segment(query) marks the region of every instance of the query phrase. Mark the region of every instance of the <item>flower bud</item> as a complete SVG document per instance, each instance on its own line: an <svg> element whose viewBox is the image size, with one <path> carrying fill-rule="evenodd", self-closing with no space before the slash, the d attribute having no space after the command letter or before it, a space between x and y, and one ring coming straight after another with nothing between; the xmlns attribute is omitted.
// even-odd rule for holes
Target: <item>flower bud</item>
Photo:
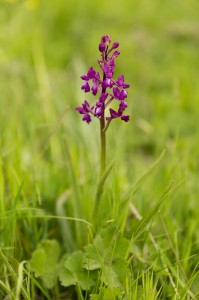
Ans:
<svg viewBox="0 0 199 300"><path fill-rule="evenodd" d="M102 52L100 53L105 52L106 48L106 46L104 42L101 42L99 45L99 51Z"/></svg>
<svg viewBox="0 0 199 300"><path fill-rule="evenodd" d="M114 42L112 46L112 49L115 49L119 47L119 42Z"/></svg>

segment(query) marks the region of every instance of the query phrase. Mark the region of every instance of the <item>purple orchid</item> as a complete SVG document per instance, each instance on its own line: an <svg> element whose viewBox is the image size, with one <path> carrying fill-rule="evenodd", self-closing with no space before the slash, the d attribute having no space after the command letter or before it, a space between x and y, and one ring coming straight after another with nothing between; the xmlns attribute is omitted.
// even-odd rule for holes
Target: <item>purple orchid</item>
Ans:
<svg viewBox="0 0 199 300"><path fill-rule="evenodd" d="M130 117L127 115L123 115L123 112L127 106L127 104L123 99L120 103L119 108L117 112L114 110L110 108L109 110L110 112L110 117L106 117L106 120L110 121L111 119L120 118L124 121L127 122L128 122Z"/></svg>
<svg viewBox="0 0 199 300"><path fill-rule="evenodd" d="M81 114L83 114L83 116L82 120L88 122L86 123L90 123L91 122L91 118L89 114L92 111L88 102L85 100L83 104L81 105L83 106L77 107L76 106L76 110Z"/></svg>
<svg viewBox="0 0 199 300"><path fill-rule="evenodd" d="M102 70L102 77L100 77L100 74L92 67L88 70L87 74L82 75L81 78L84 82L81 88L86 93L91 92L95 97L99 93L98 99L94 105L95 106L90 107L89 103L85 100L82 106L75 108L79 113L84 115L82 119L88 123L92 122L91 115L99 119L101 123L101 127L105 128L107 124L109 124L111 120L118 118L126 122L131 118L123 113L127 107L127 103L123 100L127 98L127 94L126 89L130 87L129 83L125 83L123 74L119 75L118 79L116 80L113 79L115 68L115 60L121 52L117 49L119 46L119 42L114 42L111 46L111 39L109 35L104 35L106 36L102 36L99 46L99 50L101 54L101 59L97 61ZM113 100L119 101L119 106L118 111L113 110L110 105ZM105 113L108 106L110 115L105 118Z"/></svg>

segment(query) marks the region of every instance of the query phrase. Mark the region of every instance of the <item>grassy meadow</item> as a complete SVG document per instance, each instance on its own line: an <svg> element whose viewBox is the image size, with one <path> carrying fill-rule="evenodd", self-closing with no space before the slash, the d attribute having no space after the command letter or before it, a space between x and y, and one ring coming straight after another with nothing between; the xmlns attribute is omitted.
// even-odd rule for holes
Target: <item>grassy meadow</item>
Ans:
<svg viewBox="0 0 199 300"><path fill-rule="evenodd" d="M65 299L78 300L136 300L175 299L186 300L199 299L199 95L199 1L195 0L154 0L94 1L0 0L0 300L61 300ZM98 212L93 217L93 211L100 170L100 144L99 123L96 119L90 124L81 121L81 117L74 108L87 99L93 99L81 90L81 75L86 73L90 66L100 70L97 61L100 57L98 46L102 35L111 35L113 41L119 41L121 53L116 62L116 75L125 74L125 81L131 84L127 100L129 106L127 110L131 117L129 123L113 120L107 133L107 163L115 162L105 181Z"/></svg>

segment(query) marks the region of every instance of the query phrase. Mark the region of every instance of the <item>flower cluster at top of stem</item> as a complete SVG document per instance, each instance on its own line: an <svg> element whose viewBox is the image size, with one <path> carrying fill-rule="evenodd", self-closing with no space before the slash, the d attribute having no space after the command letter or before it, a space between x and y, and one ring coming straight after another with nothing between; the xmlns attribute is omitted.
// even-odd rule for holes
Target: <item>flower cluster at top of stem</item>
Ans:
<svg viewBox="0 0 199 300"><path fill-rule="evenodd" d="M118 79L116 80L113 79L115 66L115 58L120 54L120 50L116 50L119 46L119 42L114 42L111 46L111 41L110 36L107 35L102 37L99 46L99 50L101 53L101 58L98 62L103 72L102 78L99 73L92 67L88 70L87 74L82 75L81 78L84 82L81 88L86 93L91 91L94 96L98 95L97 102L92 106L85 100L81 107L76 107L76 109L79 113L83 115L83 121L90 123L92 120L91 116L93 116L100 119L105 118L108 124L113 119L119 118L125 122L129 121L129 116L124 114L125 109L127 108L127 104L124 100L127 98L127 94L126 89L130 87L130 85L124 82L124 74L119 75ZM118 101L119 105L118 110L113 110L110 106L113 100ZM109 116L105 117L105 110L109 107Z"/></svg>

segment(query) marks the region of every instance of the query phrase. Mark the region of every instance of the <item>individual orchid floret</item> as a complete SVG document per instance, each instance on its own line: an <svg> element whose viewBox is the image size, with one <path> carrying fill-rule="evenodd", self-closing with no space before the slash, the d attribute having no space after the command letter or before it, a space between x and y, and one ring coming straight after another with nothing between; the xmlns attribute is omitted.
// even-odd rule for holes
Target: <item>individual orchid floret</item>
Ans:
<svg viewBox="0 0 199 300"><path fill-rule="evenodd" d="M92 89L92 94L95 96L100 88L100 82L101 84L100 75L99 73L96 73L95 78L92 79L93 84Z"/></svg>
<svg viewBox="0 0 199 300"><path fill-rule="evenodd" d="M82 120L88 122L86 123L90 123L91 122L91 118L89 114L90 113L92 112L90 107L89 103L85 100L83 104L81 105L83 106L77 107L76 106L76 110L81 114L83 114L83 116Z"/></svg>
<svg viewBox="0 0 199 300"><path fill-rule="evenodd" d="M129 106L127 104L123 99L120 103L119 108L117 112L114 110L110 108L109 110L110 112L110 117L106 117L106 120L110 121L110 120L118 118L122 118L120 119L126 122L128 122L130 117L127 115L123 115L124 110Z"/></svg>
<svg viewBox="0 0 199 300"><path fill-rule="evenodd" d="M90 87L87 81L82 85L81 89L85 91L86 92L90 92Z"/></svg>
<svg viewBox="0 0 199 300"><path fill-rule="evenodd" d="M85 74L80 77L82 80L86 80L87 81L94 78L96 74L96 72L93 68L92 66L88 71L86 76Z"/></svg>
<svg viewBox="0 0 199 300"><path fill-rule="evenodd" d="M80 78L85 81L81 88L83 90L87 93L87 92L91 92L89 91L92 90L92 94L95 95L96 95L100 87L100 81L101 83L100 74L97 72L91 67L88 71L88 73L81 76ZM91 80L92 82L92 88L90 88L89 81Z"/></svg>
<svg viewBox="0 0 199 300"><path fill-rule="evenodd" d="M130 85L126 83L124 83L124 75L120 75L118 78L117 82L116 83L118 87L125 89L130 87Z"/></svg>
<svg viewBox="0 0 199 300"><path fill-rule="evenodd" d="M96 103L96 106L94 116L99 117L101 117L103 113L103 102L100 102L100 101Z"/></svg>
<svg viewBox="0 0 199 300"><path fill-rule="evenodd" d="M119 91L121 90L117 87L115 88L113 88L113 94L115 99L120 100L124 100L127 96L127 92L125 90Z"/></svg>
<svg viewBox="0 0 199 300"><path fill-rule="evenodd" d="M113 82L110 78L106 78L102 83L102 89L111 88L113 86Z"/></svg>

